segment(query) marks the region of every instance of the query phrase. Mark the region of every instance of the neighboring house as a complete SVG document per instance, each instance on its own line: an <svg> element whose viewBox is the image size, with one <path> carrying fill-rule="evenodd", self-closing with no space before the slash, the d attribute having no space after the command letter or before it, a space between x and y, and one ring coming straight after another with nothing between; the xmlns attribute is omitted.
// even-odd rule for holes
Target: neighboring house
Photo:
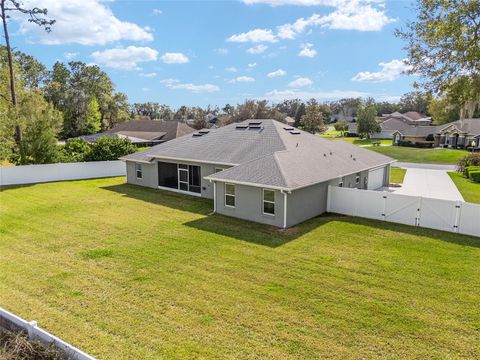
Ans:
<svg viewBox="0 0 480 360"><path fill-rule="evenodd" d="M377 189L389 184L389 168L394 159L342 141L333 141L301 131L275 120L249 120L216 129L203 130L121 158L126 162L128 183L214 199L214 212L226 215L284 228L289 227L326 212L328 185L365 189Z"/></svg>
<svg viewBox="0 0 480 360"><path fill-rule="evenodd" d="M480 149L480 118L475 119L466 119L460 120L441 126L437 127L438 131L435 137L435 146L439 147L462 148L471 147L473 142L475 142L475 150Z"/></svg>
<svg viewBox="0 0 480 360"><path fill-rule="evenodd" d="M410 112L402 113L396 112L389 114L384 114L379 119L381 131L372 135L371 139L394 139L394 133L398 131L409 131L410 134L415 132L412 128L419 127L430 126L432 121L431 118L416 112ZM357 123L350 123L348 132L349 136L357 136Z"/></svg>
<svg viewBox="0 0 480 360"><path fill-rule="evenodd" d="M162 120L132 120L120 124L105 132L91 135L82 136L83 139L88 142L94 142L101 137L126 138L130 140L134 144L138 146L150 146L159 144L196 131L194 129L182 122L170 120L166 121Z"/></svg>
<svg viewBox="0 0 480 360"><path fill-rule="evenodd" d="M438 127L432 126L411 126L406 128L393 132L393 145L399 145L400 142L409 142L414 145L421 147L431 147L435 146L435 138Z"/></svg>

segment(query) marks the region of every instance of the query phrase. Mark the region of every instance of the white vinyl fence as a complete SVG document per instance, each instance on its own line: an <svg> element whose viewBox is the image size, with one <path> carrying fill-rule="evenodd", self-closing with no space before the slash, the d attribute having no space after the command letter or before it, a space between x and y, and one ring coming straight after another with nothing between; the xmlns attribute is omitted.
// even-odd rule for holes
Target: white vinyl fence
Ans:
<svg viewBox="0 0 480 360"><path fill-rule="evenodd" d="M16 166L6 167L0 167L0 186L11 185L50 182L55 181L75 180L82 179L122 176L126 174L126 167L124 162L118 160L114 161L105 161L49 164Z"/></svg>
<svg viewBox="0 0 480 360"><path fill-rule="evenodd" d="M387 192L354 189L329 186L327 210L329 212L380 220L453 232L480 237L480 205L464 202L403 195Z"/></svg>
<svg viewBox="0 0 480 360"><path fill-rule="evenodd" d="M70 344L62 340L39 327L35 321L29 322L15 315L0 307L0 328L12 331L24 331L28 334L28 338L34 341L38 341L48 346L51 344L56 348L66 354L69 359L80 360L95 360L95 358L82 351Z"/></svg>

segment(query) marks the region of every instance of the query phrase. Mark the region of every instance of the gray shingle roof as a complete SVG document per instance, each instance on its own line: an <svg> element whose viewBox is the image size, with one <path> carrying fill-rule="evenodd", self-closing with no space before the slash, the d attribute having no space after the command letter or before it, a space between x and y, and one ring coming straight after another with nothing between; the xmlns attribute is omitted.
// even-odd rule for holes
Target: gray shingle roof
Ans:
<svg viewBox="0 0 480 360"><path fill-rule="evenodd" d="M477 118L473 119L466 119L460 120L447 124L437 127L440 129L437 131L441 132L446 129L452 125L455 125L458 129L467 134L471 135L475 135L475 136L480 134L480 118Z"/></svg>
<svg viewBox="0 0 480 360"><path fill-rule="evenodd" d="M298 130L298 134L293 134L285 129L287 125L273 120L254 120L262 122L262 129L237 129L238 123L215 129L211 129L209 133L198 137L187 135L153 147L147 150L125 156L122 160L150 162L156 158L179 159L211 163L227 164L235 166L205 178L221 181L243 183L290 189L295 189L336 178L393 162L391 158L343 141L333 141Z"/></svg>
<svg viewBox="0 0 480 360"><path fill-rule="evenodd" d="M435 135L438 131L438 127L436 126L410 126L406 128L396 131L403 135L409 137L426 137L429 135Z"/></svg>
<svg viewBox="0 0 480 360"><path fill-rule="evenodd" d="M189 133L195 132L195 130L184 123L178 121L168 120L167 121L161 120L132 120L119 124L106 132L111 133L120 133L128 136L132 136L147 140L160 139L163 141L168 141Z"/></svg>

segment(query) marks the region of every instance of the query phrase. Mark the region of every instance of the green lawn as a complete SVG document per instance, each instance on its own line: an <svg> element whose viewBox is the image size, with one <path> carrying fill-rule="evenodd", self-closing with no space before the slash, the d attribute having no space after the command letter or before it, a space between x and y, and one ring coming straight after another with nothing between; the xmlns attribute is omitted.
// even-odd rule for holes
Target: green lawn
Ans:
<svg viewBox="0 0 480 360"><path fill-rule="evenodd" d="M462 158L468 154L468 152L463 150L443 149L431 149L417 148L394 146L388 147L371 147L368 149L378 152L396 159L402 162L422 163L439 164L455 164Z"/></svg>
<svg viewBox="0 0 480 360"><path fill-rule="evenodd" d="M344 141L349 142L356 145L371 145L375 142L379 142L383 145L392 145L392 140L383 139L379 140L375 139L361 139L357 137L349 137L341 136L340 132L337 134L332 131L327 132L323 133L319 136L333 140L340 140Z"/></svg>
<svg viewBox="0 0 480 360"><path fill-rule="evenodd" d="M27 319L36 319L39 325L101 359L148 359L171 358L235 359L402 358L480 358L480 265L480 239L455 234L340 216L322 216L286 231L217 215L208 216L212 209L211 201L123 184L123 178L53 183L4 189L0 194L0 305Z"/></svg>
<svg viewBox="0 0 480 360"><path fill-rule="evenodd" d="M403 183L406 172L406 169L401 168L391 167L390 176L390 183L402 184Z"/></svg>
<svg viewBox="0 0 480 360"><path fill-rule="evenodd" d="M449 172L449 175L452 179L455 184L462 195L465 201L480 204L480 184L472 182L464 177L461 173L455 172Z"/></svg>

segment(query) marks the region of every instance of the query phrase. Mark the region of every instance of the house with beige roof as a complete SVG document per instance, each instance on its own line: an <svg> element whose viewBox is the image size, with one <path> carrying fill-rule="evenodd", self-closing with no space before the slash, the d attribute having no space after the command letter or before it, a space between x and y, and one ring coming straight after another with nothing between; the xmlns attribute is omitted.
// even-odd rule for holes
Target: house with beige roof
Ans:
<svg viewBox="0 0 480 360"><path fill-rule="evenodd" d="M212 199L214 212L226 215L284 228L289 227L326 212L328 185L362 189L377 189L389 184L389 166L394 160L378 153L341 141L332 141L297 129L275 120L260 120L249 120L219 128L199 131L121 158L126 162L128 183L158 189L162 189Z"/></svg>

